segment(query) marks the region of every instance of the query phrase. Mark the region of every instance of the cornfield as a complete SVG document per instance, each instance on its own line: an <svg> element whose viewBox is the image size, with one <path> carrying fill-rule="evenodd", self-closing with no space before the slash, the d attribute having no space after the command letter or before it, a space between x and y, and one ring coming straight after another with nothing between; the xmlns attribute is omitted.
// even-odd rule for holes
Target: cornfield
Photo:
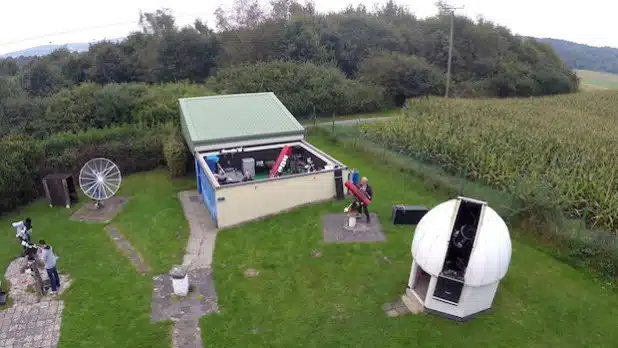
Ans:
<svg viewBox="0 0 618 348"><path fill-rule="evenodd" d="M362 134L392 148L440 165L454 172L463 173L470 179L486 183L496 188L517 194L522 182L550 188L556 199L554 203L570 217L581 218L586 210L586 220L594 227L618 231L618 138L618 93L609 91L539 98L494 100L446 100L438 98L411 100L402 115L389 120L365 123L361 127Z"/></svg>

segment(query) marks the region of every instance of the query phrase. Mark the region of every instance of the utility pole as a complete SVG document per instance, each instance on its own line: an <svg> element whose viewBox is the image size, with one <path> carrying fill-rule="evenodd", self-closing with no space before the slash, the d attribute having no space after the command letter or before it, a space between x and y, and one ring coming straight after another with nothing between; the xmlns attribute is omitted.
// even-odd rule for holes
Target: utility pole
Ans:
<svg viewBox="0 0 618 348"><path fill-rule="evenodd" d="M455 10L463 9L465 7L452 7L442 3L438 5L440 6L440 11L448 11L450 15L450 25L449 46L448 57L446 78L445 91L445 98L449 98L449 94L451 79L451 73L452 57L454 34L454 14Z"/></svg>

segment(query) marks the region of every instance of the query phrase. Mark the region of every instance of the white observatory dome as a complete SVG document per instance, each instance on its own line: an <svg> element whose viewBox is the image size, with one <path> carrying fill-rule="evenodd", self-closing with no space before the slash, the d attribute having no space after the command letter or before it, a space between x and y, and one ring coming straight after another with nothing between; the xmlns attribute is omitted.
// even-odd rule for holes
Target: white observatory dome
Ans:
<svg viewBox="0 0 618 348"><path fill-rule="evenodd" d="M506 274L510 263L512 248L508 227L502 218L490 206L485 206L484 215L477 232L474 244L466 270L464 278L465 284L472 287L479 287L494 283L502 279ZM417 264L426 272L433 276L439 276L442 270L452 232L452 218L456 208L458 200L454 199L439 204L428 212L417 225L412 244L412 255Z"/></svg>

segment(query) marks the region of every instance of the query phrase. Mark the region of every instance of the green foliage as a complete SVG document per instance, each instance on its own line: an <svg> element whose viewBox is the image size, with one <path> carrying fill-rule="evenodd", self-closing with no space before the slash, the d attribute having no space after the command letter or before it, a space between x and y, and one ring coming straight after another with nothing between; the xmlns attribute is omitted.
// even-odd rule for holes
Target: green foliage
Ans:
<svg viewBox="0 0 618 348"><path fill-rule="evenodd" d="M198 20L191 26L179 27L168 10L140 14L141 30L132 33L119 43L105 41L91 45L87 52L73 53L62 47L46 57L0 60L0 75L19 76L26 91L32 96L48 96L66 86L90 82L102 84L136 82L153 83L182 81L203 82L219 70L240 65L277 61L311 62L317 65L332 64L349 77L356 76L362 65L381 81L370 81L373 85L384 81L386 75L366 66L377 56L388 56L394 52L420 58L413 62L395 58L396 65L419 72L441 71L446 69L449 47L450 15L444 11L433 17L419 19L404 7L390 1L372 11L360 5L329 14L318 14L311 3L303 5L297 1L276 0L267 9L251 1L238 1L229 11L217 10L217 33ZM513 35L508 29L482 19L478 20L455 16L452 68L454 93L461 95L471 89L473 95L522 96L571 92L576 90L577 82L549 45ZM417 88L411 88L418 93L433 93ZM412 76L421 80L427 76Z"/></svg>
<svg viewBox="0 0 618 348"><path fill-rule="evenodd" d="M272 62L222 69L209 81L209 85L216 91L222 93L231 93L274 92L291 113L298 116L310 115L314 112L319 115L336 113L342 114L377 111L385 107L383 89L373 85L347 79L342 72L333 67L317 66L311 63L299 63L279 61Z"/></svg>
<svg viewBox="0 0 618 348"><path fill-rule="evenodd" d="M183 83L149 86L145 84L114 84L100 85L85 83L69 89L64 89L53 95L43 98L32 98L22 97L10 100L2 107L7 117L0 116L0 120L8 123L4 135L25 134L39 139L61 132L80 132L88 130L130 124L152 127L169 122L176 122L179 118L178 98L209 95L213 94L203 85Z"/></svg>
<svg viewBox="0 0 618 348"><path fill-rule="evenodd" d="M189 150L187 147L179 128L172 124L166 127L166 133L163 145L163 152L169 173L172 178L176 178L185 176L187 172L187 162L189 159Z"/></svg>
<svg viewBox="0 0 618 348"><path fill-rule="evenodd" d="M121 127L96 130L75 134L65 133L40 141L36 141L23 137L13 137L0 141L0 152L5 154L4 160L0 162L0 212L7 212L22 204L28 203L42 194L41 185L41 178L47 174L62 172L71 173L77 178L81 167L89 160L95 157L106 157L113 161L117 164L124 175L136 172L151 170L165 164L160 128L140 129L133 127L125 126Z"/></svg>
<svg viewBox="0 0 618 348"><path fill-rule="evenodd" d="M366 83L374 83L385 88L386 94L396 106L402 106L406 99L428 95L440 95L444 93L444 78L445 74L434 66L431 65L422 58L414 56L409 56L397 53L382 53L380 54L372 55L361 62L358 73L360 80Z"/></svg>
<svg viewBox="0 0 618 348"><path fill-rule="evenodd" d="M10 211L22 204L30 201L38 196L40 187L37 181L39 172L37 165L41 158L41 153L39 147L35 144L27 139L17 138L13 138L0 142L0 153L2 153L2 161L0 161L0 212L5 212Z"/></svg>

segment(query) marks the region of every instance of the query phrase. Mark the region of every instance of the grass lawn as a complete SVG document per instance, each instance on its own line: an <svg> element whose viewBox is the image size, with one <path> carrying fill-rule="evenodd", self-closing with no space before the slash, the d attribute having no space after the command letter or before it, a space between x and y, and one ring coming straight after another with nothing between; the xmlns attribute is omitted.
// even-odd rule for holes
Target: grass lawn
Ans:
<svg viewBox="0 0 618 348"><path fill-rule="evenodd" d="M62 208L51 208L43 201L32 204L14 215L0 217L0 264L7 265L20 251L11 222L30 216L33 220L34 240L45 238L61 257L58 265L60 272L67 272L75 281L62 297L65 303L59 348L98 347L118 348L123 347L168 348L171 344L169 323L152 324L150 319L152 287L152 275L168 271L171 265L181 260L188 233L188 226L182 214L180 204L174 197L179 190L193 187L193 181L187 179L171 183L163 170L127 177L119 194L134 197L113 222L143 256L153 269L152 274L139 275L129 261L117 249L100 224L92 224L69 221L70 211Z"/></svg>
<svg viewBox="0 0 618 348"><path fill-rule="evenodd" d="M325 203L222 232L218 235L214 261L214 276L221 312L202 319L205 345L209 347L448 347L456 345L464 347L611 347L618 338L612 321L618 313L618 300L614 293L602 289L598 282L533 248L515 240L512 266L497 294L494 311L463 325L429 315L387 318L379 307L383 304L398 299L405 288L411 263L410 248L412 228L388 225L392 205L397 203L434 205L445 199L413 179L382 167L378 163L314 137L313 143L370 178L376 194L373 209L381 215L387 239L384 243L335 245L322 243L321 219L322 213L343 210L344 202ZM133 196L113 222L153 268L151 274L139 275L130 263L117 249L100 224L90 224L69 221L70 212L62 208L50 208L42 200L13 215L0 217L0 264L8 264L20 251L10 223L28 216L33 218L35 240L45 238L60 255L59 270L73 276L74 282L62 298L66 301L59 348L102 347L118 348L127 347L161 348L170 346L170 323L152 324L150 318L153 275L166 272L171 265L180 262L189 231L175 193L195 186L192 179L171 182L163 170L127 177L118 195ZM250 267L261 271L258 277L245 279L243 272ZM313 249L322 252L321 258L311 257Z"/></svg>
<svg viewBox="0 0 618 348"><path fill-rule="evenodd" d="M322 241L321 218L323 213L343 210L344 202L326 203L222 232L218 235L214 259L214 274L221 313L201 319L206 347L520 347L614 347L618 334L614 327L614 319L618 313L618 300L613 292L602 289L598 282L536 249L515 240L511 268L499 288L493 311L465 324L460 324L430 315L389 318L380 309L381 304L399 299L406 286L411 264L410 246L413 228L388 225L392 205L398 203L432 206L448 197L438 197L417 181L398 172L391 172L377 164L316 137L311 142L368 177L375 191L373 209L381 216L387 242L372 244L326 244ZM259 269L260 275L253 278L246 278L243 273L249 267ZM321 251L322 258L311 257L312 250ZM383 262L387 256L392 262Z"/></svg>

